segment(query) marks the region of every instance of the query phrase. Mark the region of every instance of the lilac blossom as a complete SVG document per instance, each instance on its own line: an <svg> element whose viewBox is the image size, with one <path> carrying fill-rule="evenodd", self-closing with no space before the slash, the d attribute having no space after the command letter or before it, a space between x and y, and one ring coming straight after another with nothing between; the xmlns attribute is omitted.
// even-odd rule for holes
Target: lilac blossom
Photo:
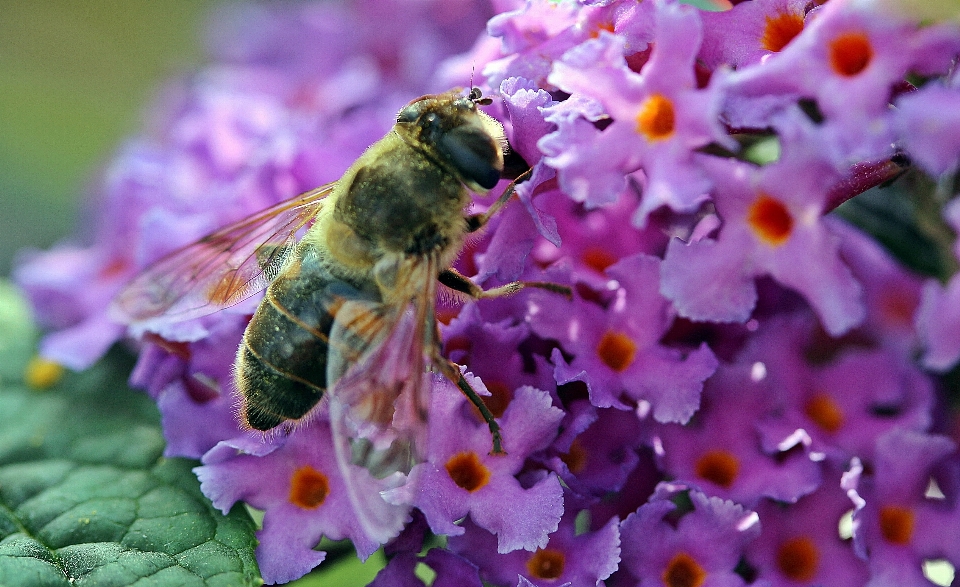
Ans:
<svg viewBox="0 0 960 587"><path fill-rule="evenodd" d="M586 383L592 403L599 407L651 409L653 418L661 422L686 422L697 409L703 381L716 369L716 360L707 346L686 350L672 349L658 344L658 340L669 327L673 316L671 309L656 287L660 262L652 256L638 255L624 259L607 269L607 275L617 280L607 308L578 298L570 302L538 296L543 302L532 318L532 328L541 337L559 340L565 349L575 355L569 364L558 348L552 353L557 383L564 384L575 380Z"/></svg>
<svg viewBox="0 0 960 587"><path fill-rule="evenodd" d="M746 547L746 560L757 571L757 578L772 586L803 585L822 585L826 587L836 587L867 584L868 570L865 562L857 556L849 539L844 539L838 530L842 519L851 509L851 503L840 483L840 471L834 468L819 489L791 504L766 500L755 508L762 524L760 536Z"/></svg>
<svg viewBox="0 0 960 587"><path fill-rule="evenodd" d="M960 274L955 274L944 286L933 279L927 281L924 285L921 304L916 314L916 326L925 347L923 364L930 369L937 371L945 371L960 361ZM944 218L956 234L960 235L960 201L954 199L943 211ZM954 241L954 255L960 261L960 237Z"/></svg>
<svg viewBox="0 0 960 587"><path fill-rule="evenodd" d="M860 286L839 256L838 241L822 218L829 187L839 179L815 152L786 151L777 162L758 168L745 163L706 159L702 163L715 184L715 204L723 224L716 239L708 238L686 244L676 239L670 242L663 264L662 291L677 307L681 315L697 320L744 321L750 316L758 299L753 277L768 274L779 282L801 292L818 313L826 330L833 335L841 335L862 321L864 312Z"/></svg>
<svg viewBox="0 0 960 587"><path fill-rule="evenodd" d="M557 169L561 187L574 199L593 207L611 203L626 186L625 174L642 169L645 176L644 197L634 219L642 227L651 212L662 205L677 211L690 211L706 199L710 184L693 160L693 150L715 141L726 142L718 121L720 95L716 83L703 90L697 89L693 64L700 37L700 23L697 14L687 7L660 2L656 4L657 34L651 56L637 75L628 66L620 38L607 32L567 52L555 65L549 81L573 96L602 106L602 114L594 113L584 118L573 118L566 112L549 115L546 119L559 125L557 131L541 140L540 147L547 156L546 163ZM591 123L600 119L611 123L600 131Z"/></svg>
<svg viewBox="0 0 960 587"><path fill-rule="evenodd" d="M410 473L411 482L389 494L386 499L392 502L409 503L421 509L433 532L455 536L464 533L464 528L454 523L467 515L479 526L497 535L497 551L503 553L519 549L533 550L546 544L548 534L556 529L562 513L561 485L554 475L543 476L530 486L524 486L517 477L527 456L546 447L552 441L562 412L550 404L550 398L546 393L531 387L520 388L514 395L500 422L507 441L504 454L490 454L490 436L482 421L470 411L464 411L466 399L449 384L436 385L431 413L435 420L444 423L435 428L426 462L416 465Z"/></svg>
<svg viewBox="0 0 960 587"><path fill-rule="evenodd" d="M639 586L696 584L707 587L746 585L745 580L735 572L743 547L756 538L760 531L756 514L732 502L692 491L688 493L692 506L689 511L680 513L679 521L672 522L677 508L667 493L651 500L626 519L622 525L623 564L626 572L635 577Z"/></svg>
<svg viewBox="0 0 960 587"><path fill-rule="evenodd" d="M352 0L341 3L263 4L224 8L212 19L210 66L170 86L158 102L151 131L128 141L105 169L82 240L23 255L14 275L46 330L40 354L73 369L86 369L118 341L140 351L130 382L158 402L168 455L195 458L202 492L223 512L242 501L264 513L256 556L266 583L293 581L333 556L316 549L321 538L350 540L363 560L382 547L388 559L373 586L423 585L415 570L423 564L436 574L434 586L693 585L926 585L921 565L934 558L960 565L960 530L955 371L960 360L960 275L918 276L871 237L829 212L890 176L855 181L864 168L884 168L903 156L938 189L927 203L940 245L960 261L960 206L954 192L960 147L956 61L960 49L960 26L944 19L922 22L882 1L750 0L723 12L707 12L669 0L429 0L414 4L392 0ZM415 463L381 478L344 458L344 442L324 402L306 419L263 434L240 428L232 359L258 297L201 319L127 327L108 312L111 297L150 262L227 224L333 179L390 128L400 107L416 96L473 83L494 101L483 109L502 122L513 156L532 168L513 200L467 243L454 266L486 289L519 279L568 286L571 295L529 288L509 297L465 301L441 291L437 320L443 356L457 364L500 426L505 453L492 453L491 434L479 411L450 381L432 373L426 446ZM512 181L506 176L489 196L475 198L467 213L483 211ZM853 509L853 541L837 534L838 519ZM365 506L388 513L390 524L374 528ZM777 156L758 159L751 148L776 143ZM389 337L377 357L404 356Z"/></svg>
<svg viewBox="0 0 960 587"><path fill-rule="evenodd" d="M465 524L465 534L449 539L449 548L479 566L482 579L497 585L513 585L521 576L537 587L547 587L557 584L594 585L610 576L618 567L620 551L619 520L612 518L600 528L594 531L578 533L569 511L561 521L558 529L551 534L547 543L533 552L519 550L503 555L498 555L496 537L471 523Z"/></svg>
<svg viewBox="0 0 960 587"><path fill-rule="evenodd" d="M844 478L843 485L850 493L856 506L854 517L854 544L858 554L867 559L870 569L870 580L866 585L928 585L923 573L923 561L944 559L955 566L960 565L960 547L955 539L960 523L956 498L956 443L945 437L914 432L894 430L877 439L877 457L868 474L857 462ZM931 492L931 482L936 489Z"/></svg>

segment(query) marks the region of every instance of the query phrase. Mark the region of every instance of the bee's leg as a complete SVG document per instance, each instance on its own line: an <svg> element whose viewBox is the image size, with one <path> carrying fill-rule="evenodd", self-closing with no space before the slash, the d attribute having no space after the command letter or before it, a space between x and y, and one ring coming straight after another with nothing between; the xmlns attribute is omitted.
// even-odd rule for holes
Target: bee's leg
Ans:
<svg viewBox="0 0 960 587"><path fill-rule="evenodd" d="M468 232L474 232L481 229L488 223L490 218L498 212L510 199L514 194L516 190L516 186L530 177L532 169L528 169L509 184L501 195L484 213L471 215L466 218L468 226Z"/></svg>
<svg viewBox="0 0 960 587"><path fill-rule="evenodd" d="M443 375L456 384L461 391L479 410L490 431L492 438L492 449L491 454L504 454L505 452L502 447L502 439L500 427L495 418L481 398L472 388L465 378L457 365L444 357L436 356L434 362Z"/></svg>
<svg viewBox="0 0 960 587"><path fill-rule="evenodd" d="M440 272L438 279L440 283L454 290L465 294L475 299L500 297L514 294L524 288L531 287L542 289L563 295L569 298L573 295L569 287L549 282L529 281L517 281L486 290L475 284L466 277L453 268L449 268Z"/></svg>

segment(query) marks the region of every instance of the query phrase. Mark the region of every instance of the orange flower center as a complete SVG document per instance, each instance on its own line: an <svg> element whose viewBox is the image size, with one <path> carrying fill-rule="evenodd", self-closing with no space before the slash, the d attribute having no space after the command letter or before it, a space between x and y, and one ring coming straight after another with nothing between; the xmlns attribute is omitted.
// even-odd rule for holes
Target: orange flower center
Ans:
<svg viewBox="0 0 960 587"><path fill-rule="evenodd" d="M456 485L470 492L477 491L488 483L490 478L490 470L485 466L481 462L476 454L472 452L462 452L455 455L448 460L445 467L449 475Z"/></svg>
<svg viewBox="0 0 960 587"><path fill-rule="evenodd" d="M601 31L607 31L611 33L615 32L615 27L613 22L603 21L604 22L597 23L594 27L590 32L590 37L595 38L599 37Z"/></svg>
<svg viewBox="0 0 960 587"><path fill-rule="evenodd" d="M577 437L572 443L569 452L565 453L560 456L561 460L566 464L571 473L578 474L584 470L588 461L588 452L583 447L581 443Z"/></svg>
<svg viewBox="0 0 960 587"><path fill-rule="evenodd" d="M881 534L888 543L901 545L906 544L911 540L914 527L914 514L910 509L898 506L883 506L879 512L879 523Z"/></svg>
<svg viewBox="0 0 960 587"><path fill-rule="evenodd" d="M808 582L815 576L819 562L819 551L815 543L807 537L796 537L782 543L777 551L777 564L781 572L790 579L800 582Z"/></svg>
<svg viewBox="0 0 960 587"><path fill-rule="evenodd" d="M765 194L761 194L749 208L747 220L749 224L759 238L770 245L777 246L782 245L790 236L793 226L793 219L789 211L783 203L776 199Z"/></svg>
<svg viewBox="0 0 960 587"><path fill-rule="evenodd" d="M842 410L838 404L830 396L825 393L817 393L807 401L804 407L805 414L822 429L827 432L833 433L840 429L844 422L844 415Z"/></svg>
<svg viewBox="0 0 960 587"><path fill-rule="evenodd" d="M760 43L763 49L773 52L779 52L795 37L803 30L804 25L803 16L799 14L791 13L779 13L774 16L766 16L764 29Z"/></svg>
<svg viewBox="0 0 960 587"><path fill-rule="evenodd" d="M865 33L847 33L837 37L830 43L829 50L830 65L835 72L842 76L848 77L856 75L868 67L873 56L873 50L868 37Z"/></svg>
<svg viewBox="0 0 960 587"><path fill-rule="evenodd" d="M672 135L675 129L675 114L672 102L666 97L661 94L653 94L644 101L639 112L636 117L637 132L643 135L650 141L656 141L668 138Z"/></svg>
<svg viewBox="0 0 960 587"><path fill-rule="evenodd" d="M587 247L582 254L582 260L585 265L601 273L617 261L617 257L606 250L599 247Z"/></svg>
<svg viewBox="0 0 960 587"><path fill-rule="evenodd" d="M729 488L736 478L739 472L739 462L736 456L729 452L724 450L713 450L705 453L696 461L695 472L698 477L712 482L722 487Z"/></svg>
<svg viewBox="0 0 960 587"><path fill-rule="evenodd" d="M319 471L308 465L304 465L295 471L292 477L289 501L295 505L304 509L314 509L323 504L329 493L329 482L327 477Z"/></svg>
<svg viewBox="0 0 960 587"><path fill-rule="evenodd" d="M704 582L707 574L705 570L699 565L695 559L686 553L682 552L674 556L668 564L662 575L662 581L666 587L700 587Z"/></svg>
<svg viewBox="0 0 960 587"><path fill-rule="evenodd" d="M597 349L597 353L603 363L615 371L621 372L631 365L634 360L637 348L631 338L622 332L609 331L604 334L599 343Z"/></svg>
<svg viewBox="0 0 960 587"><path fill-rule="evenodd" d="M563 553L559 551L551 549L538 549L530 558L527 562L527 569L529 574L535 578L551 580L559 578L563 573L565 562L565 557Z"/></svg>

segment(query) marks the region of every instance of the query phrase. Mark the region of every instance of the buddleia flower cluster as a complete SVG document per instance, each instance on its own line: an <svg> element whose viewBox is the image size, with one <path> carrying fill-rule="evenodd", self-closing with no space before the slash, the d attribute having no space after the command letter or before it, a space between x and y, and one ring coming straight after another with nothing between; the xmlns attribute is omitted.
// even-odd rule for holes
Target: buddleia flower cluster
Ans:
<svg viewBox="0 0 960 587"><path fill-rule="evenodd" d="M435 573L434 585L561 586L930 585L931 569L960 566L960 466L956 412L960 350L960 202L956 180L960 156L960 12L949 3L867 0L750 0L713 12L667 0L358 0L346 3L252 5L227 9L212 18L210 65L171 84L158 102L150 129L126 143L103 173L84 242L26 256L14 274L48 333L41 354L73 369L87 368L118 340L136 344L140 357L130 381L157 400L170 456L197 457L202 491L224 512L240 501L264 512L256 555L266 583L291 582L325 561L320 539L351 540L360 559L383 547L389 561L372 583L380 587L421 584L414 571L424 564ZM412 510L404 529L383 545L367 536L355 513L333 455L330 425L321 417L267 436L239 428L230 366L257 298L219 313L150 332L112 322L107 306L119 288L151 262L217 228L338 177L361 152L390 129L399 108L415 96L473 84L494 100L486 110L503 123L513 154L533 170L514 201L464 250L455 267L486 288L521 279L566 284L572 297L539 290L470 303L446 299L439 309L444 355L460 365L501 425L507 455L490 454L490 432L456 386L433 374L429 449L402 484L382 496Z"/></svg>

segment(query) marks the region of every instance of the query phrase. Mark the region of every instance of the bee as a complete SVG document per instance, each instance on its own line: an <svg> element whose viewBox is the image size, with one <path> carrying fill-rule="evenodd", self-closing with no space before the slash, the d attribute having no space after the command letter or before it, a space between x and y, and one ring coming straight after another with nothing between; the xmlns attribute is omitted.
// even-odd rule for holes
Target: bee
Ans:
<svg viewBox="0 0 960 587"><path fill-rule="evenodd" d="M497 185L503 172L506 143L501 125L477 107L491 102L475 87L466 94L459 90L416 98L400 110L392 130L365 151L336 182L321 186L213 233L161 259L125 287L114 300L113 313L123 322L149 325L195 318L236 304L262 290L267 292L245 330L235 361L235 384L242 399L238 415L245 428L263 431L310 418L327 395L334 436L364 440L367 456L357 457L356 441L343 460L360 461L371 470L408 470L425 449L430 386L424 375L428 366L454 382L481 413L492 435L492 453L505 452L498 423L456 365L441 355L435 312L438 282L472 299L509 295L529 285L569 294L563 286L537 282L514 282L485 291L451 267L468 235L482 229L515 192L515 180L483 214L465 214L471 191L484 194Z"/></svg>

